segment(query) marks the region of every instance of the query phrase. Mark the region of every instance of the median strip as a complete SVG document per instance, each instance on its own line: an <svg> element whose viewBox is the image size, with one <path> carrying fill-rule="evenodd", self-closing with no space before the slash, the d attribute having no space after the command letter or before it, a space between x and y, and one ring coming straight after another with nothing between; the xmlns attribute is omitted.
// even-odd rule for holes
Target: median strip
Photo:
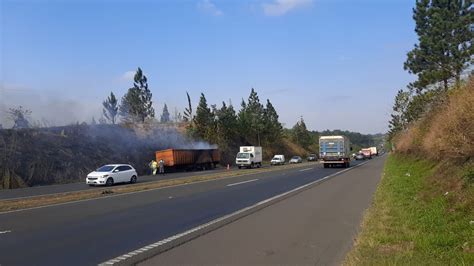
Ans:
<svg viewBox="0 0 474 266"><path fill-rule="evenodd" d="M205 175L198 175L189 177L156 181L116 187L109 187L102 189L85 190L47 195L42 195L25 198L15 199L0 200L0 214L4 214L10 212L57 205L90 200L113 197L117 196L170 187L195 183L204 182L220 179L270 172L299 168L301 165L297 166L293 165L289 165L276 168L265 168L246 170L238 170Z"/></svg>

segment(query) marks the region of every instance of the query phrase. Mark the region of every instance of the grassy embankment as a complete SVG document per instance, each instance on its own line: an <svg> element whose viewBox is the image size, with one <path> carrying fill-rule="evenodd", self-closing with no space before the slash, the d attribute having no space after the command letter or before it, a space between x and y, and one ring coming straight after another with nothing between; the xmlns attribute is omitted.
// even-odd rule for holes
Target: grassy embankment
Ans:
<svg viewBox="0 0 474 266"><path fill-rule="evenodd" d="M231 170L226 172L216 173L210 173L207 175L200 175L180 178L128 185L109 187L101 189L94 189L56 194L32 197L28 198L7 200L0 200L0 212L37 207L49 205L103 197L122 194L149 190L167 187L217 179L229 177L241 176L260 173L268 172L285 169L289 169L301 167L306 167L310 165L314 165L314 163L305 163L303 164L286 165L277 167L242 170Z"/></svg>
<svg viewBox="0 0 474 266"><path fill-rule="evenodd" d="M395 151L386 162L384 174L375 195L374 202L365 215L360 233L353 249L348 255L345 262L346 265L474 265L474 78L470 82L459 88L455 88L445 93L444 97L406 130L398 134L394 139Z"/></svg>
<svg viewBox="0 0 474 266"><path fill-rule="evenodd" d="M461 185L455 176L463 172L467 175L467 170L445 171L432 162L402 155L390 155L387 161L383 177L376 193L373 205L366 213L362 226L362 230L356 242L355 246L346 259L345 265L474 265L474 185Z"/></svg>

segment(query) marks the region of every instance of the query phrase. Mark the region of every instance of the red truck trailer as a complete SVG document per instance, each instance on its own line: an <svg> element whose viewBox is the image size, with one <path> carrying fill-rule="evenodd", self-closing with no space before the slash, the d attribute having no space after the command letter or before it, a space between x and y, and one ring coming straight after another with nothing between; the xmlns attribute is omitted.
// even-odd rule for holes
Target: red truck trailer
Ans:
<svg viewBox="0 0 474 266"><path fill-rule="evenodd" d="M184 169L189 170L200 169L204 170L211 169L216 167L220 160L220 155L218 149L168 149L166 150L156 151L155 155L156 157L156 161L158 162L162 159L164 160L164 164L166 168L175 169Z"/></svg>

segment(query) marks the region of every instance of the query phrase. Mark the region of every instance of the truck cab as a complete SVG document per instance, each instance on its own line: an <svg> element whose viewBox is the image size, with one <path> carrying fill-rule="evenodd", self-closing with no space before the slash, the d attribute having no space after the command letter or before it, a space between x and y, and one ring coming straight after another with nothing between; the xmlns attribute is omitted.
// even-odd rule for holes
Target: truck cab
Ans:
<svg viewBox="0 0 474 266"><path fill-rule="evenodd" d="M324 166L324 168L332 167L338 165L344 167L350 167L350 151L351 151L349 139L345 136L321 136L319 140L320 151L319 155Z"/></svg>

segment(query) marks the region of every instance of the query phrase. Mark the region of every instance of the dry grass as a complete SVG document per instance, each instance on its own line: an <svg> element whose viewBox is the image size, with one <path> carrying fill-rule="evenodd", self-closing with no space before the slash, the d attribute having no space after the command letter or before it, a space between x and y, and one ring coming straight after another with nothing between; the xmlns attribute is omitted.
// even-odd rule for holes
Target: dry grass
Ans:
<svg viewBox="0 0 474 266"><path fill-rule="evenodd" d="M103 189L95 189L49 195L39 196L21 199L3 200L0 201L0 212L16 210L43 206L63 203L88 199L91 199L115 195L148 190L186 184L193 183L201 181L205 181L228 177L242 176L279 170L296 168L306 166L306 164L298 164L296 165L287 165L271 168L266 168L247 170L235 170L213 174L195 176L151 182L105 188Z"/></svg>
<svg viewBox="0 0 474 266"><path fill-rule="evenodd" d="M454 160L468 160L474 157L474 79L471 79L469 83L462 87L454 89L450 91L446 102L436 107L417 122L411 125L408 129L397 136L394 140L397 152L409 154L417 154L427 156L432 159L439 160L451 159Z"/></svg>

